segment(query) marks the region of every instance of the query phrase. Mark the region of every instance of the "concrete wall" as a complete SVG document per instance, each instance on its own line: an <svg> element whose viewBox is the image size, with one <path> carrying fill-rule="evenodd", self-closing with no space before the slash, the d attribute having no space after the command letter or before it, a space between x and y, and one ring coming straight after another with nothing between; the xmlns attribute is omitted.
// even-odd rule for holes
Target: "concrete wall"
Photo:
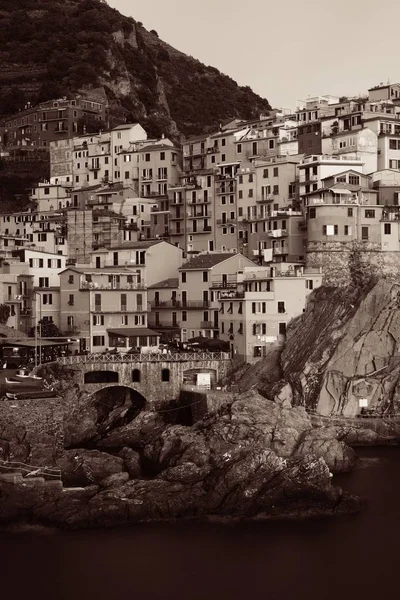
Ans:
<svg viewBox="0 0 400 600"><path fill-rule="evenodd" d="M356 249L356 260L359 261L362 270L365 275L375 275L398 278L400 275L400 268L399 253L392 251L382 252L378 244L366 243L358 243L344 244L339 242L325 243L317 243L309 244L306 259L306 263L307 267L322 267L323 273L323 285L342 286L348 285L351 280L351 266L353 261L354 253L351 249Z"/></svg>

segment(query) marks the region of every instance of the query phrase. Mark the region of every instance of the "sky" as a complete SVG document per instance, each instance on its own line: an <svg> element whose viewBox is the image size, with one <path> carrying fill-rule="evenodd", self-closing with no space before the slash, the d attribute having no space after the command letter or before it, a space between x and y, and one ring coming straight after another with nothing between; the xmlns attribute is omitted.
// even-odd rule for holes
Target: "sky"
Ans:
<svg viewBox="0 0 400 600"><path fill-rule="evenodd" d="M302 0L253 0L249 2L242 0L143 0L107 0L109 5L140 22L149 30L154 29L165 42L230 76L241 85L249 85L256 93L269 100L272 107L295 109L306 97L330 94L336 96L364 94L372 86L387 82L396 83L400 81L400 69L398 55L398 36L394 25L400 19L400 3L393 0L364 0L360 3L353 0Z"/></svg>

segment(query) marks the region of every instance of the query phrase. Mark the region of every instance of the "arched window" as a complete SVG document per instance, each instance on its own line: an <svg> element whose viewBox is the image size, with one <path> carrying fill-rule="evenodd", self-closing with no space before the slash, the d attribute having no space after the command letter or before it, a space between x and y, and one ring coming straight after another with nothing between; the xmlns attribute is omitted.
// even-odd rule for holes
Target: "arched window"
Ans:
<svg viewBox="0 0 400 600"><path fill-rule="evenodd" d="M170 370L166 368L163 368L161 374L161 381L164 382L169 382L170 380Z"/></svg>
<svg viewBox="0 0 400 600"><path fill-rule="evenodd" d="M132 382L140 382L141 378L141 373L139 369L133 369L132 372Z"/></svg>

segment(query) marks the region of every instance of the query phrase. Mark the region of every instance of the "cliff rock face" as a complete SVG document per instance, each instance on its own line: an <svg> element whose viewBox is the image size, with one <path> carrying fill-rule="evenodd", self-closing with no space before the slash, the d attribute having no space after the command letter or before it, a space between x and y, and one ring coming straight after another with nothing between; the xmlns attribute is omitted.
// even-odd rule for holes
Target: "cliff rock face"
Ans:
<svg viewBox="0 0 400 600"><path fill-rule="evenodd" d="M232 402L193 426L163 424L155 413L142 412L129 423L104 431L100 438L89 438L83 429L82 444L89 439L90 448L61 449L53 463L62 469L64 489L53 483L27 481L24 486L9 480L0 481L0 520L6 522L15 519L66 527L100 526L159 519L192 517L253 518L280 518L342 513L360 509L359 501L331 485L331 470L340 471L350 469L357 462L354 452L343 444L334 430L316 433L309 417L302 407L289 408L267 400L254 391L234 398ZM76 417L65 412L65 426L70 427L68 420ZM91 429L87 415L86 432ZM94 430L96 416L92 413Z"/></svg>
<svg viewBox="0 0 400 600"><path fill-rule="evenodd" d="M381 279L360 287L354 286L339 288L322 287L314 291L309 298L305 312L289 324L286 344L282 351L273 350L264 360L254 365L243 368L235 377L241 392L254 387L263 395L278 403L300 405L321 415L352 417L357 416L363 403L383 414L398 413L400 408L400 286L395 280ZM355 442L369 439L371 444L377 436L373 434L353 430L348 437ZM381 431L384 438L394 437L389 425L382 424ZM339 422L331 422L337 427Z"/></svg>
<svg viewBox="0 0 400 600"><path fill-rule="evenodd" d="M159 39L157 32L146 30L141 23L122 15L100 0L13 0L3 0L0 13L0 26L3 34L0 69L0 115L10 114L21 108L27 100L34 102L60 97L79 91L89 92L103 99L107 97L110 108L110 125L126 120L139 120L151 136L159 136L163 133L174 136L197 134L217 129L221 122L235 117L250 119L270 110L270 103L255 94L247 87L239 87L232 79L188 56Z"/></svg>

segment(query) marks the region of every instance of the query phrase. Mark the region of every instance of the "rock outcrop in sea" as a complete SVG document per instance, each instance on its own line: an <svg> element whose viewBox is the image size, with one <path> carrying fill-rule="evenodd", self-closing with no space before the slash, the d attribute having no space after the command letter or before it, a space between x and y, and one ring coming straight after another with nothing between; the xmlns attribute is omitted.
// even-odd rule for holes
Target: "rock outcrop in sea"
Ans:
<svg viewBox="0 0 400 600"><path fill-rule="evenodd" d="M4 480L0 484L0 521L6 524L15 520L60 527L112 526L121 524L181 518L219 518L223 519L292 518L321 515L332 515L355 511L360 508L360 501L332 485L332 473L350 469L357 461L355 454L332 429L315 428L304 409L271 402L254 391L233 398L231 403L192 426L166 424L158 413L144 410L130 422L120 426L109 425L101 435L96 434L95 412L91 406L81 407L80 414L65 413L64 420L67 431L77 419L86 426L81 429L81 439L74 437L74 447L60 450L54 460L54 466L61 468L64 487L29 480L23 485ZM114 425L120 423L118 411L113 408ZM0 425L0 437L13 435L11 430L2 430ZM24 435L19 431L19 440L23 443ZM14 452L20 451L14 439ZM29 450L24 459L29 462ZM35 445L31 436L31 446Z"/></svg>

